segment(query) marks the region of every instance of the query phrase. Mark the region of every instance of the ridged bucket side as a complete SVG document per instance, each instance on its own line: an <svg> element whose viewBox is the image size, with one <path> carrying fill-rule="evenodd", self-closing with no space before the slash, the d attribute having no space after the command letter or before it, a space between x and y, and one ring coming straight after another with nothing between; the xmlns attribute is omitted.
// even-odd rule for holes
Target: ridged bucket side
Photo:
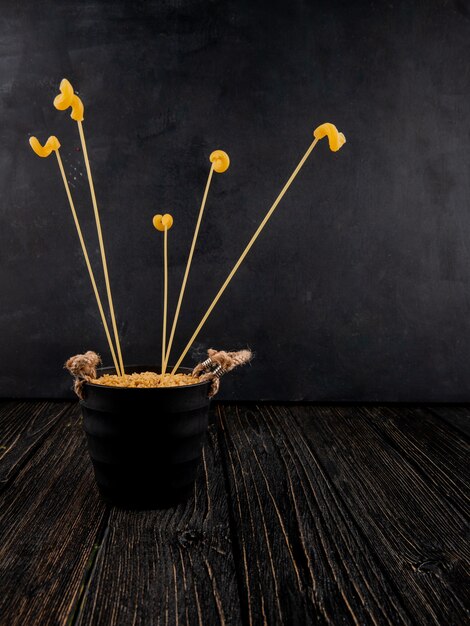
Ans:
<svg viewBox="0 0 470 626"><path fill-rule="evenodd" d="M132 389L107 387L96 385L86 385L82 405L83 421L97 484L104 500L123 507L140 509L165 508L184 500L192 491L208 424L208 383L181 387L149 389ZM141 365L141 372L152 369Z"/></svg>

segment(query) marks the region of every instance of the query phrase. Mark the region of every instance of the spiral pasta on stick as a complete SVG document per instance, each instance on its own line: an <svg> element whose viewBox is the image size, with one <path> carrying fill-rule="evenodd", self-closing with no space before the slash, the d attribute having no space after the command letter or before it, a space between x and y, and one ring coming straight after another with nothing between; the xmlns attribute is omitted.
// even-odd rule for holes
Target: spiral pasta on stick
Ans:
<svg viewBox="0 0 470 626"><path fill-rule="evenodd" d="M55 97L54 102L55 108L62 111L71 108L71 118L77 122L78 128L84 159L93 207L102 263L108 302L118 356L120 369L124 375L124 367L119 336L117 326L111 289L104 243L102 232L101 223L91 171L83 127L84 113L84 107L82 101L74 92L72 85L67 79L63 79L60 84L60 93Z"/></svg>
<svg viewBox="0 0 470 626"><path fill-rule="evenodd" d="M49 137L46 143L42 146L36 137L32 136L29 141L31 147L37 155L44 158L47 157L54 151L56 155L59 168L62 178L80 243L87 268L94 293L109 346L114 365L117 373L120 374L119 365L114 348L96 282L81 228L76 211L63 165L59 150L61 144L58 139L54 136Z"/></svg>
<svg viewBox="0 0 470 626"><path fill-rule="evenodd" d="M297 175L318 142L323 137L328 136L330 149L333 151L339 150L346 140L343 133L339 133L335 126L329 123L325 123L315 129L314 133L314 139L296 167L264 218L257 229L213 300L184 349L171 373L175 373L213 310L253 245Z"/></svg>

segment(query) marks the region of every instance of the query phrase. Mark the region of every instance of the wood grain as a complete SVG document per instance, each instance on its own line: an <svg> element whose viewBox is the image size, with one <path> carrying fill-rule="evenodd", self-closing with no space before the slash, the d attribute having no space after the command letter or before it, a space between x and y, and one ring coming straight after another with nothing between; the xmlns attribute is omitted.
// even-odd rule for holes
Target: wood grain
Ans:
<svg viewBox="0 0 470 626"><path fill-rule="evenodd" d="M39 625L43 626L65 624L76 599L106 508L99 500L93 481L92 472L78 414L78 404L74 411L49 430L46 440L18 473L0 497L0 589L0 607L1 623L10 626ZM16 416L26 418L22 409ZM23 423L28 429L29 421L25 419ZM18 442L22 436L18 430Z"/></svg>
<svg viewBox="0 0 470 626"><path fill-rule="evenodd" d="M29 456L44 439L59 419L67 419L67 415L73 407L74 403L51 401L4 401L0 406L0 493L16 474L22 465Z"/></svg>
<svg viewBox="0 0 470 626"><path fill-rule="evenodd" d="M303 445L298 439L302 434L288 408L257 407L255 411L247 407L220 406L220 424L223 435L232 493L233 512L238 530L238 549L242 557L244 602L247 624L393 624L412 623L389 578L383 575L377 556L358 531L357 523L333 490L331 482L308 445Z"/></svg>
<svg viewBox="0 0 470 626"><path fill-rule="evenodd" d="M0 495L0 625L120 626L135 625L290 625L461 626L469 621L468 602L470 550L468 539L469 500L468 477L469 442L461 427L466 407L457 408L457 421L452 418L455 407L369 407L216 405L216 420L210 427L193 496L186 504L164 511L134 512L105 507L98 498L79 419L78 405L41 403L32 404L0 402L0 425L9 449L3 460L4 493Z"/></svg>
<svg viewBox="0 0 470 626"><path fill-rule="evenodd" d="M76 625L103 624L109 626L183 624L203 626L240 624L240 617L235 564L233 557L227 506L227 498L215 430L210 428L193 496L187 503L165 511L134 512L112 509L104 542L99 549L93 574L84 593L76 621Z"/></svg>
<svg viewBox="0 0 470 626"><path fill-rule="evenodd" d="M318 461L331 478L331 492L339 497L343 508L353 516L358 535L376 558L378 571L393 583L394 594L404 605L403 617L420 624L462 624L468 621L468 572L469 562L467 489L463 489L463 482L468 476L468 469L461 474L464 449L464 442L438 420L422 411L399 408L304 408L290 408L299 428L292 428L298 445Z"/></svg>
<svg viewBox="0 0 470 626"><path fill-rule="evenodd" d="M428 407L428 410L433 413L468 437L470 437L470 406L455 406L433 405L432 407Z"/></svg>

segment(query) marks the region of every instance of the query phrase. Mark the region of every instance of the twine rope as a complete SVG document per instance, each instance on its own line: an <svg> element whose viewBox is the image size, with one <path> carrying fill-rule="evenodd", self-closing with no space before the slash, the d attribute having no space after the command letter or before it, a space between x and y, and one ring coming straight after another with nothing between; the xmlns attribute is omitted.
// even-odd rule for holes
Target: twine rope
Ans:
<svg viewBox="0 0 470 626"><path fill-rule="evenodd" d="M209 358L195 366L192 373L193 376L198 377L200 382L210 381L211 384L208 396L211 398L216 395L219 390L220 384L220 378L237 367L242 366L250 362L253 357L252 351L248 349L229 352L210 349L207 352ZM101 357L96 353L92 351L87 351L86 353L73 356L68 359L64 366L74 378L74 384L73 388L78 397L83 400L83 387L86 382L90 382L97 377L97 368L101 363Z"/></svg>
<svg viewBox="0 0 470 626"><path fill-rule="evenodd" d="M208 349L208 359L198 364L192 371L192 375L199 377L200 382L211 381L211 385L209 397L213 397L218 393L220 385L220 378L227 373L239 366L243 366L251 361L253 357L252 351L248 349L230 352L224 351L220 351L213 349Z"/></svg>
<svg viewBox="0 0 470 626"><path fill-rule="evenodd" d="M69 358L64 366L74 378L74 386L73 388L78 397L83 400L83 385L91 380L96 378L96 369L101 363L101 359L99 355L92 351L88 351L84 354L79 354Z"/></svg>

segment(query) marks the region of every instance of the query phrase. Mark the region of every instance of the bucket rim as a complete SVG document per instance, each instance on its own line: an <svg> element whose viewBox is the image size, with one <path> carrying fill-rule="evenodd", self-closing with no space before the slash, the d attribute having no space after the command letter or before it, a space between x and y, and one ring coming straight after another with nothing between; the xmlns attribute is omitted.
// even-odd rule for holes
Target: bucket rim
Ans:
<svg viewBox="0 0 470 626"><path fill-rule="evenodd" d="M197 383L166 387L124 387L100 384L84 381L84 386L88 386L97 389L118 390L130 392L135 390L144 391L151 391L155 392L157 389L160 393L165 390L170 391L180 389L192 389L203 386L209 386L211 381L204 381ZM149 371L157 373L161 370L161 366L153 365L147 365L132 364L124 366L127 371L138 367L142 371ZM110 372L116 373L116 369L114 366L98 367L97 370L97 374L99 373L104 374ZM194 368L183 367L179 367L176 373L191 373ZM168 367L171 371L171 366Z"/></svg>

